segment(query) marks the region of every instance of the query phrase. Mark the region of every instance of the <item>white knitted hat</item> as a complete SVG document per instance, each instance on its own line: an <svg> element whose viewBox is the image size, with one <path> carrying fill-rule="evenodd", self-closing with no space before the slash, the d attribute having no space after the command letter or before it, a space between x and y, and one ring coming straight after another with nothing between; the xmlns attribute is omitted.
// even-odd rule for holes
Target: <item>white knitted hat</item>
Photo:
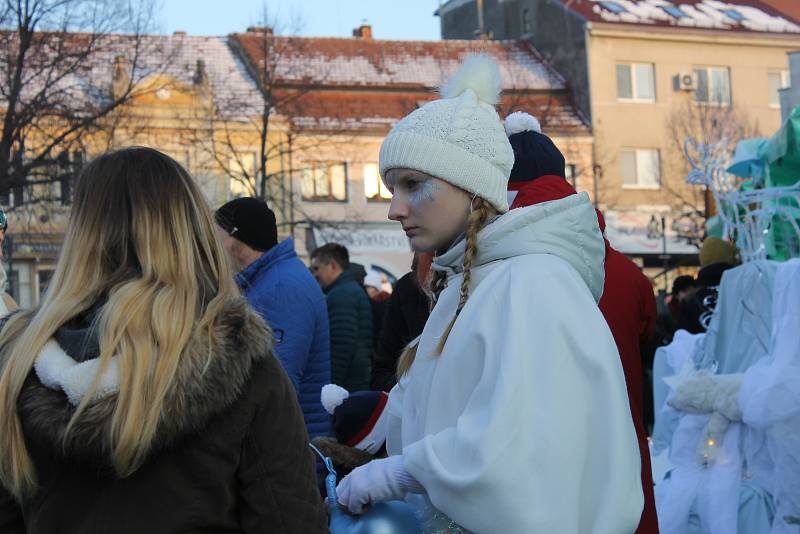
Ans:
<svg viewBox="0 0 800 534"><path fill-rule="evenodd" d="M380 173L383 178L387 170L395 168L408 168L437 177L486 200L502 213L508 211L507 184L514 161L513 151L494 106L499 100L501 83L499 69L495 61L487 56L469 56L457 73L441 90L442 99L427 103L398 122L383 142L380 152Z"/></svg>

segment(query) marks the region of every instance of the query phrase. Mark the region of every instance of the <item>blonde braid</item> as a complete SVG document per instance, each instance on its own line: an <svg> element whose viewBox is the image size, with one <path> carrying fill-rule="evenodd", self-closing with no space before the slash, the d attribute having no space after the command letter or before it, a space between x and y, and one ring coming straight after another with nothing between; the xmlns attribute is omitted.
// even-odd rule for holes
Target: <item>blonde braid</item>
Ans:
<svg viewBox="0 0 800 534"><path fill-rule="evenodd" d="M458 305L454 316L445 330L437 346L437 354L441 354L451 331L456 321L467 301L469 297L469 288L471 280L471 274L472 261L477 253L478 239L478 233L490 216L494 213L494 209L484 199L477 197L473 203L471 211L468 219L468 225L466 235L466 244L463 262L462 266L463 270L463 274Z"/></svg>
<svg viewBox="0 0 800 534"><path fill-rule="evenodd" d="M447 284L447 276L446 272L433 270L431 275L429 278L429 282L426 289L430 302L430 308L432 309L440 294L445 288Z"/></svg>
<svg viewBox="0 0 800 534"><path fill-rule="evenodd" d="M473 202L468 221L466 236L466 244L463 262L463 277L460 289L459 302L454 316L445 330L437 346L437 354L441 354L457 318L469 298L469 287L471 280L471 270L473 259L477 253L478 239L478 233L490 217L496 214L495 208L478 196ZM409 370L415 359L417 350L417 343L408 346L398 360L397 373L398 378L403 376ZM434 271L430 283L429 292L436 298L446 286L447 276L443 271Z"/></svg>

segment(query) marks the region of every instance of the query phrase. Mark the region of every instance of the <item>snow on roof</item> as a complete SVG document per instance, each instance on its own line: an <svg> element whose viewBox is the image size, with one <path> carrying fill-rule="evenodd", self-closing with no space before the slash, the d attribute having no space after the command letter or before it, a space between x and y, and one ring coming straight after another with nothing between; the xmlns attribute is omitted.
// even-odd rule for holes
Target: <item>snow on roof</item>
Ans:
<svg viewBox="0 0 800 534"><path fill-rule="evenodd" d="M172 45L173 53L168 65L158 65L159 57L145 58L146 67L155 73L163 68L163 73L186 84L192 84L197 68L197 60L203 60L214 98L221 110L235 112L242 111L249 114L261 112L261 95L256 82L249 74L245 65L228 44L226 37L190 36L179 35L164 37L148 37L156 40L165 39Z"/></svg>
<svg viewBox="0 0 800 534"><path fill-rule="evenodd" d="M203 61L212 95L221 112L249 114L260 112L261 97L256 83L248 73L246 67L228 45L226 37L208 36L190 36L178 34L169 36L143 36L141 46L142 52L138 61L136 79L143 80L149 76L162 75L189 86L193 85L199 59ZM114 61L114 52L113 48L96 57L91 79L97 83L110 83ZM130 44L131 37L117 36L120 40L120 48Z"/></svg>
<svg viewBox="0 0 800 534"><path fill-rule="evenodd" d="M285 83L313 83L328 86L367 86L437 88L455 72L466 55L480 53L494 57L499 63L504 89L523 88L531 90L564 89L564 79L546 64L529 45L521 41L396 41L350 38L312 38L267 36L258 32L232 35L232 40L240 45L257 71L264 67L264 42L268 38L273 57L280 54L281 61L274 61L278 79Z"/></svg>
<svg viewBox="0 0 800 534"><path fill-rule="evenodd" d="M774 8L757 0L736 0L730 1L710 0L561 0L566 7L580 14L590 21L707 29L790 34L800 34L800 26L797 21L783 14Z"/></svg>
<svg viewBox="0 0 800 534"><path fill-rule="evenodd" d="M179 83L191 86L198 68L198 60L203 60L212 94L222 112L245 113L259 112L261 97L256 83L249 75L245 66L228 45L226 37L189 36L179 34L168 36L143 36L139 38L127 35L112 35L103 37L81 68L65 74L47 89L52 98L47 102L52 105L73 106L78 102L85 106L102 105L110 100L115 59L119 56L126 58L126 67L134 83L143 82L154 76L164 76ZM47 80L47 72L35 75L35 69L30 69L23 97L33 98ZM77 52L82 49L81 34L74 34L72 41ZM2 36L4 42L13 37L6 34Z"/></svg>

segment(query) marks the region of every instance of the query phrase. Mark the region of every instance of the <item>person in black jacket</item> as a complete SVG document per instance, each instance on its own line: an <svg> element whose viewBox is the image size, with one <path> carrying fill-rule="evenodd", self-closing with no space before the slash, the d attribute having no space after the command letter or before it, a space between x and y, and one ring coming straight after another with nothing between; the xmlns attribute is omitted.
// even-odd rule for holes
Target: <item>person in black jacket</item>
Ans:
<svg viewBox="0 0 800 534"><path fill-rule="evenodd" d="M377 350L373 365L371 384L373 390L389 391L397 383L397 362L406 345L421 334L430 313L430 300L420 286L419 279L426 277L430 267L430 254L415 254L411 271L399 279L391 296L387 302L387 307L379 336Z"/></svg>
<svg viewBox="0 0 800 534"><path fill-rule="evenodd" d="M377 354L378 344L381 329L391 293L387 292L382 289L382 280L380 274L374 270L370 270L364 280L363 284L366 292L369 298L372 309L373 325L372 347L373 351L373 362L374 360L374 355Z"/></svg>
<svg viewBox="0 0 800 534"><path fill-rule="evenodd" d="M334 243L328 243L316 249L311 255L311 271L325 293L330 327L330 348L331 382L351 391L368 390L370 384L372 353L372 310L368 296L358 277L350 268L349 253L344 246Z"/></svg>
<svg viewBox="0 0 800 534"><path fill-rule="evenodd" d="M314 463L296 393L273 352L271 331L238 292L203 194L189 174L176 161L152 149L131 148L99 156L78 177L73 208L58 266L39 308L14 314L0 325L0 530L4 534L231 532L246 533L267 532L294 533L327 532L326 515L315 484Z"/></svg>

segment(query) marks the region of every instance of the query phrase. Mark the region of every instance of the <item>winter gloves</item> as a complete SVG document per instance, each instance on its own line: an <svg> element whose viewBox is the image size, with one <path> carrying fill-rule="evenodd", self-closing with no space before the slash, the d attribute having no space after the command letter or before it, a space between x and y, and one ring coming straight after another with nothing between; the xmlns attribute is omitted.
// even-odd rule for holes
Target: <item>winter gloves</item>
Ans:
<svg viewBox="0 0 800 534"><path fill-rule="evenodd" d="M705 371L689 371L685 369L677 376L664 379L674 390L674 395L666 402L673 408L687 413L698 414L712 414L704 429L696 450L698 462L702 464L713 463L722 445L724 436L730 423L741 421L742 415L738 400L743 374L712 375Z"/></svg>
<svg viewBox="0 0 800 534"><path fill-rule="evenodd" d="M675 386L675 395L667 402L672 407L688 413L703 414L717 412L732 421L741 421L742 414L737 401L743 375L737 374L714 375L704 371L696 371L677 383L673 382Z"/></svg>
<svg viewBox="0 0 800 534"><path fill-rule="evenodd" d="M407 493L423 493L424 489L415 478L406 471L403 465L403 455L395 455L387 458L374 460L354 470L340 482L337 488L337 494L339 503L347 507L351 513L362 514L366 505L379 502L403 499Z"/></svg>

